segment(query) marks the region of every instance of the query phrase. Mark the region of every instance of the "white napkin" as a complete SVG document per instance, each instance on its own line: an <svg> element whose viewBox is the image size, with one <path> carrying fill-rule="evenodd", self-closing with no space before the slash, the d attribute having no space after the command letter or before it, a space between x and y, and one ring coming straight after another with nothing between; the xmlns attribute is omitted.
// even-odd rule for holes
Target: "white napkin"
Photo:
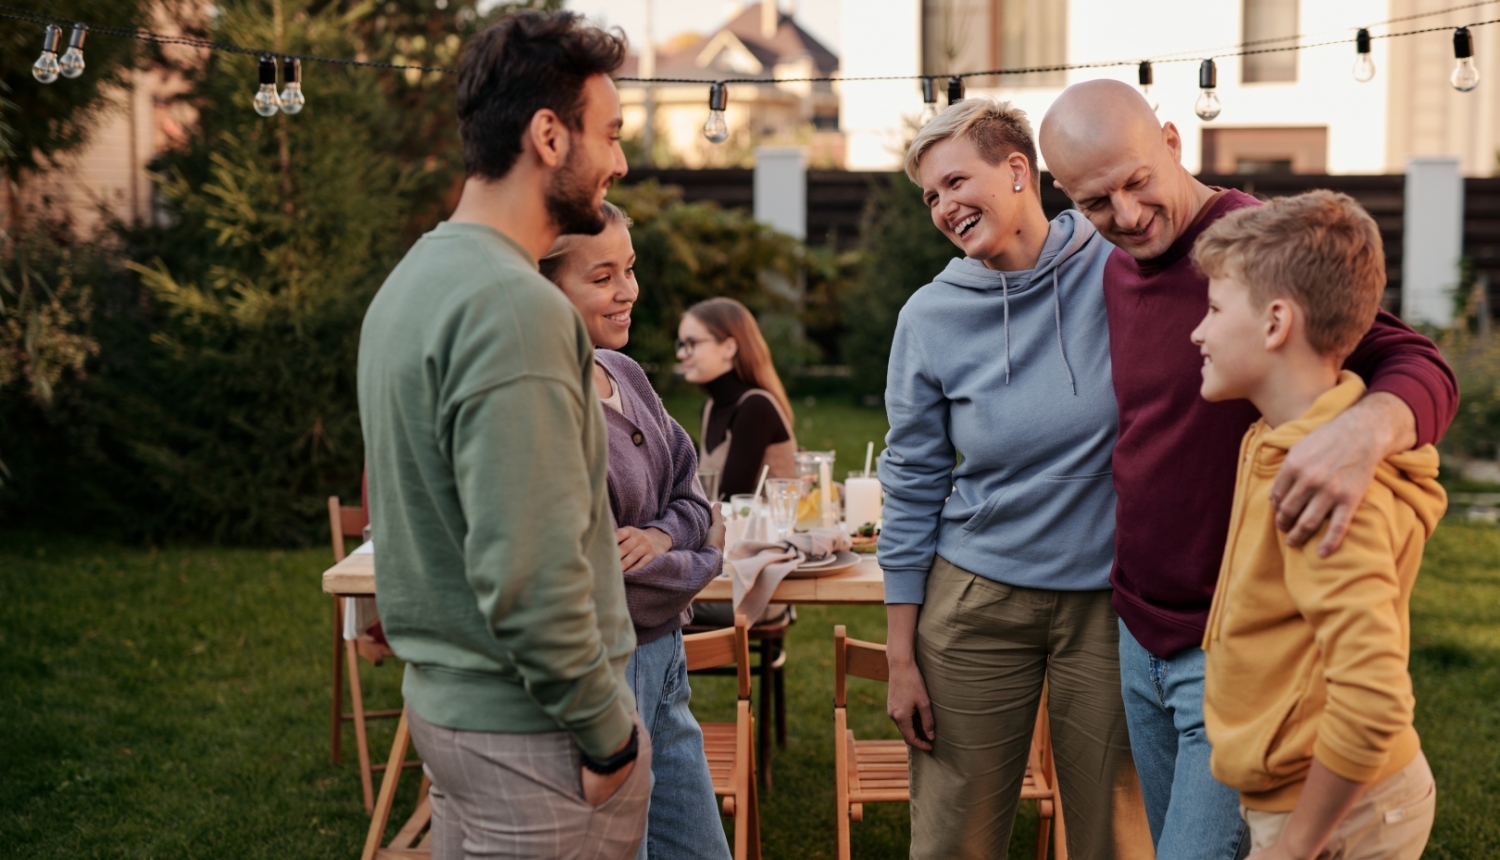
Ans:
<svg viewBox="0 0 1500 860"><path fill-rule="evenodd" d="M840 550L847 550L851 545L849 538L837 529L815 529L805 534L794 534L783 542L749 539L743 540L729 548L724 567L732 578L734 611L752 619L760 618L779 583L805 561L821 559ZM756 517L752 519L748 530L754 531Z"/></svg>
<svg viewBox="0 0 1500 860"><path fill-rule="evenodd" d="M356 640L379 621L375 598L345 598L343 638L351 641ZM349 555L374 554L373 541L365 541Z"/></svg>

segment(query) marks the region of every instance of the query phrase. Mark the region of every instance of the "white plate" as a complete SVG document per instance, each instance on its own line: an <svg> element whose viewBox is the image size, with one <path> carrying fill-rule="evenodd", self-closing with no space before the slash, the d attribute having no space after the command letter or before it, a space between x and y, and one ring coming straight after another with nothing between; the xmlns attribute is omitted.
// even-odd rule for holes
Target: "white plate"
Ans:
<svg viewBox="0 0 1500 860"><path fill-rule="evenodd" d="M835 553L827 556L822 559L807 561L798 566L797 570L810 570L824 567L833 564L838 561L838 555Z"/></svg>
<svg viewBox="0 0 1500 860"><path fill-rule="evenodd" d="M829 575L847 570L856 566L862 561L862 557L850 551L841 550L836 554L834 562L810 568L804 565L790 572L787 578L815 578Z"/></svg>

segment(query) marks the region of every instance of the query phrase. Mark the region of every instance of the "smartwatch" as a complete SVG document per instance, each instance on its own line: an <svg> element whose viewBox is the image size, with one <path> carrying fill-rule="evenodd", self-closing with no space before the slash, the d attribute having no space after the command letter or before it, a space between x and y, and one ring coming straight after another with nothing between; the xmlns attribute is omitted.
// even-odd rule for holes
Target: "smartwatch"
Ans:
<svg viewBox="0 0 1500 860"><path fill-rule="evenodd" d="M638 741L638 728L634 724L627 744L619 751L603 759L594 758L585 751L580 749L582 766L591 772L600 775L609 775L615 773L637 759L639 750Z"/></svg>

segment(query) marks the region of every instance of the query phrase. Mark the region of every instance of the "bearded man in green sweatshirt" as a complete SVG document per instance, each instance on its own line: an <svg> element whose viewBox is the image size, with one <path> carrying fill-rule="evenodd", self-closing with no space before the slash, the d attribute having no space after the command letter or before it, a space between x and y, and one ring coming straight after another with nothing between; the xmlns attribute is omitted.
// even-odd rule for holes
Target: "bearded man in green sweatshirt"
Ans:
<svg viewBox="0 0 1500 860"><path fill-rule="evenodd" d="M433 779L433 858L633 858L644 829L650 786L650 749L622 671L635 646L607 494L606 427L592 379L592 347L582 321L562 293L537 272L537 262L560 233L599 233L604 194L627 167L619 142L621 110L612 77L627 54L623 35L587 26L577 14L527 12L508 18L469 41L460 60L457 101L467 178L453 216L420 239L383 284L364 319L359 357L359 399L369 473L372 528L379 550L375 589L386 636L406 667L403 689L414 742Z"/></svg>

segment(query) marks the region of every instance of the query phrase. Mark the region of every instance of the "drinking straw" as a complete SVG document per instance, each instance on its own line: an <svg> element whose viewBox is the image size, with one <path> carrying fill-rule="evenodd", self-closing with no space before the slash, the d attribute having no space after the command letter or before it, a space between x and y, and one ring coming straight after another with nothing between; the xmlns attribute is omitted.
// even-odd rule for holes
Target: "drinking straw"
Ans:
<svg viewBox="0 0 1500 860"><path fill-rule="evenodd" d="M768 464L764 465L758 481L754 495L754 499L759 499L768 474L769 466Z"/></svg>
<svg viewBox="0 0 1500 860"><path fill-rule="evenodd" d="M863 476L868 478L870 474L870 470L873 453L873 441L867 442L867 450Z"/></svg>

